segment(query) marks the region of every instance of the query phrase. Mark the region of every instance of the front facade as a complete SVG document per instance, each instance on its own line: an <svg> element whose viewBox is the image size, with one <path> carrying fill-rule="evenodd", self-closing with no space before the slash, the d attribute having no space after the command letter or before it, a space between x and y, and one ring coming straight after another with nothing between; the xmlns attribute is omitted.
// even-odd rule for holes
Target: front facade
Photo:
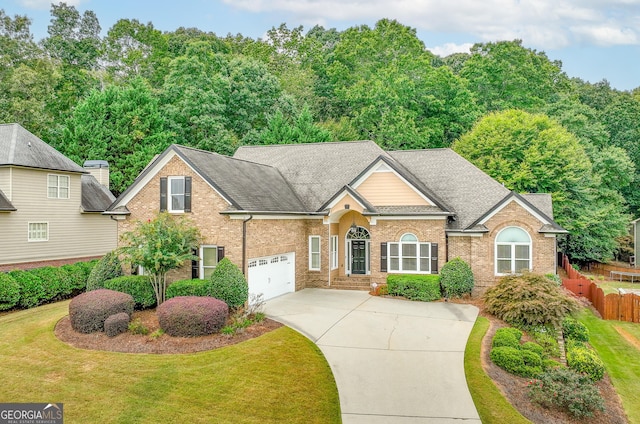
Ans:
<svg viewBox="0 0 640 424"><path fill-rule="evenodd" d="M115 199L108 189L87 171L70 160L17 124L0 125L0 232L2 236L0 244L0 270L57 264L98 257L115 248L117 244L117 223L102 213Z"/></svg>
<svg viewBox="0 0 640 424"><path fill-rule="evenodd" d="M148 166L129 189L118 198L107 211L117 219L119 233L131 230L136 221L151 219L160 211L188 216L205 238L198 254L201 260L185 267L173 278L207 277L221 258L227 257L245 271L251 293L263 293L265 298L308 287L368 288L373 284L384 284L389 273L436 274L449 259L459 256L471 265L479 291L493 284L500 276L526 269L542 273L555 273L556 234L566 232L552 220L550 196L546 195L520 195L509 191L450 149L386 152L370 141L241 147L232 158L181 146L171 146Z"/></svg>

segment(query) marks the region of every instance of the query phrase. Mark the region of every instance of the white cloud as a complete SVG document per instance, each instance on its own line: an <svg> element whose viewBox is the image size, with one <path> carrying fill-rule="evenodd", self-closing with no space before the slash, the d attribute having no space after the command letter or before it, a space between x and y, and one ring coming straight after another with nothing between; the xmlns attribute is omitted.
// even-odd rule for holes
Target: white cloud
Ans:
<svg viewBox="0 0 640 424"><path fill-rule="evenodd" d="M20 4L24 7L28 9L41 10L49 10L52 4L58 4L64 1L67 5L76 7L81 4L85 0L19 0Z"/></svg>
<svg viewBox="0 0 640 424"><path fill-rule="evenodd" d="M428 50L434 54L441 57L445 57L450 55L454 53L469 53L471 48L474 44L470 43L457 44L451 43L447 43L441 46L432 47L428 47Z"/></svg>
<svg viewBox="0 0 640 424"><path fill-rule="evenodd" d="M475 0L398 0L391 2L384 0L223 0L229 6L253 12L270 12L282 14L284 20L295 20L308 23L330 22L373 22L382 18L396 19L402 23L423 31L461 33L485 41L492 41L519 38L532 47L551 49L586 43L606 46L622 44L640 44L640 0L486 0L482 2Z"/></svg>

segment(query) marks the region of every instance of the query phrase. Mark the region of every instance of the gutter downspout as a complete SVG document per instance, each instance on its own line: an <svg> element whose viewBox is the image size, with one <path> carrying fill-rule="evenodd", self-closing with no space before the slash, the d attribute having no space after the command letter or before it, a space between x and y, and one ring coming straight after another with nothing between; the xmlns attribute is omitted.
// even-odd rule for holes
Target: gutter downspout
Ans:
<svg viewBox="0 0 640 424"><path fill-rule="evenodd" d="M243 220L243 226L242 231L243 229L242 240L242 265L243 275L246 275L246 238L247 234L246 227L247 222L248 222L253 219L253 215L249 215L249 218Z"/></svg>

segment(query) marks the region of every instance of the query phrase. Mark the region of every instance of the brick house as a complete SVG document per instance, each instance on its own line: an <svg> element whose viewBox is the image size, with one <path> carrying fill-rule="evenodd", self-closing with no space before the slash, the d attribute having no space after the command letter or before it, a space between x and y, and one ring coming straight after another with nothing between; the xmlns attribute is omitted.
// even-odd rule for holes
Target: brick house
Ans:
<svg viewBox="0 0 640 424"><path fill-rule="evenodd" d="M493 284L500 276L526 269L541 273L556 273L556 235L567 232L553 221L551 198L546 194L518 194L507 189L450 149L437 149L387 152L371 141L240 147L233 158L173 144L148 165L131 186L105 212L117 217L119 233L132 229L135 221L151 219L158 211L188 215L205 237L199 251L200 261L184 267L174 278L206 277L224 255L244 270L252 293L264 293L267 298L307 287L369 288L372 283L384 283L388 273L437 273L449 258L460 257L472 266L478 292Z"/></svg>

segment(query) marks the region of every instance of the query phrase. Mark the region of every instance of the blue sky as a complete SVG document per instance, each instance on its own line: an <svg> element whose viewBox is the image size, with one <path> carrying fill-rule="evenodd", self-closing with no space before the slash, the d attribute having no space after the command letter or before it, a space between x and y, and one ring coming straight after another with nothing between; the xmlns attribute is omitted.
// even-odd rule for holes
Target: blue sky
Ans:
<svg viewBox="0 0 640 424"><path fill-rule="evenodd" d="M75 6L80 12L91 10L95 12L105 33L119 18L137 19L143 23L152 22L155 28L164 31L172 31L181 26L194 27L221 35L240 33L253 38L263 37L267 30L284 22L291 28L301 25L307 30L316 24L340 30L363 24L373 26L380 18L391 18L416 29L418 35L430 50L442 56L459 51L467 51L473 43L503 40L523 39L523 46L545 52L551 59L562 61L564 71L570 76L593 82L605 79L615 88L629 90L640 86L640 0L483 0L386 0L92 0L68 0L67 4ZM3 0L0 6L9 15L26 15L32 18L32 32L37 39L45 37L50 19L50 0Z"/></svg>

